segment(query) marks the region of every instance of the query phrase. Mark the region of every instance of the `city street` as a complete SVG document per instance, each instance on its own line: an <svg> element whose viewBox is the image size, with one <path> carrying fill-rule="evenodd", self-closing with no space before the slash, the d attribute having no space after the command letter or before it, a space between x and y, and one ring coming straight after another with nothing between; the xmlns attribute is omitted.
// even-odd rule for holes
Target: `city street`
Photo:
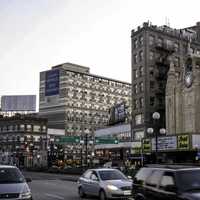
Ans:
<svg viewBox="0 0 200 200"><path fill-rule="evenodd" d="M33 195L34 200L76 200L81 199L78 197L77 190L77 185L75 181L78 178L75 176L70 176L58 174L48 174L44 173L28 172L24 172L25 177L31 177L33 182L29 183L29 184L31 188ZM67 179L71 180L73 181L67 181ZM91 199L96 199L94 198L88 198Z"/></svg>

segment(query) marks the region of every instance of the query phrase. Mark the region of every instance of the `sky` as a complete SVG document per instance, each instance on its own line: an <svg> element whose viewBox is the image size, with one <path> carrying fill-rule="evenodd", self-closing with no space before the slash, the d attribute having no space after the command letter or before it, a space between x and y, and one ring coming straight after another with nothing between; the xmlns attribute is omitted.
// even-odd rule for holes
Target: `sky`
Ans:
<svg viewBox="0 0 200 200"><path fill-rule="evenodd" d="M90 73L128 82L131 82L131 30L136 28L145 22L149 21L158 26L166 24L166 17L172 28L182 28L194 25L200 20L200 14L199 10L200 4L200 0L192 0L188 1L184 0L169 0L165 1L161 0L71 0L0 0L0 95L10 95L39 94L39 72L50 69L52 66L68 62L90 67Z"/></svg>

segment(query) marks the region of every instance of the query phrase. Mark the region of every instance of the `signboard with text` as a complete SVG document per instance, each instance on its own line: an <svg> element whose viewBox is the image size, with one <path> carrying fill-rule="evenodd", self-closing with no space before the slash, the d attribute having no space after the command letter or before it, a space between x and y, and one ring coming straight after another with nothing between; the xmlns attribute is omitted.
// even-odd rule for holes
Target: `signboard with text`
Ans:
<svg viewBox="0 0 200 200"><path fill-rule="evenodd" d="M150 153L151 151L151 139L143 139L142 144L143 152L146 153Z"/></svg>
<svg viewBox="0 0 200 200"><path fill-rule="evenodd" d="M166 137L158 137L158 142L157 146L159 151L161 151L176 150L177 148L177 137L175 136L166 136L168 137L164 136ZM156 141L154 137L152 140L152 150L155 151L156 149Z"/></svg>
<svg viewBox="0 0 200 200"><path fill-rule="evenodd" d="M178 135L177 138L178 142L177 140L177 145L179 150L189 150L190 146L190 140L189 135L185 134L187 135Z"/></svg>

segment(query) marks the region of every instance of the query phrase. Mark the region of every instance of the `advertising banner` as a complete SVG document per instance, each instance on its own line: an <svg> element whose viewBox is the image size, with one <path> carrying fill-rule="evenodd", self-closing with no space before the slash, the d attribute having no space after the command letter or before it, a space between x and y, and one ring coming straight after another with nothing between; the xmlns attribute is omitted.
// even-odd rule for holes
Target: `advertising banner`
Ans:
<svg viewBox="0 0 200 200"><path fill-rule="evenodd" d="M177 136L178 140L177 142L178 146L178 149L181 150L189 150L190 144L190 140L189 135L179 135Z"/></svg>
<svg viewBox="0 0 200 200"><path fill-rule="evenodd" d="M51 70L46 72L45 83L45 96L49 96L58 95L59 93L59 80L60 74L58 69L54 69L56 70Z"/></svg>
<svg viewBox="0 0 200 200"><path fill-rule="evenodd" d="M142 144L144 154L145 153L150 153L151 151L151 139L143 139Z"/></svg>
<svg viewBox="0 0 200 200"><path fill-rule="evenodd" d="M6 112L13 111L36 111L36 95L12 95L8 96L2 96L1 99L1 110Z"/></svg>
<svg viewBox="0 0 200 200"><path fill-rule="evenodd" d="M158 142L157 146L159 151L161 151L176 150L177 148L177 137L175 136L166 136L168 137L164 136L166 137L158 137ZM155 151L156 149L156 141L154 137L152 140L152 150Z"/></svg>

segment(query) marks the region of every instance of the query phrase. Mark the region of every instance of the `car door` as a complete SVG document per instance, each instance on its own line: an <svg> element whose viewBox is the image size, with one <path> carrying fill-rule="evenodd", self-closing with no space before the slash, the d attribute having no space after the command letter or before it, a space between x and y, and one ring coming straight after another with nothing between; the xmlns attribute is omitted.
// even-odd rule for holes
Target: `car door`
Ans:
<svg viewBox="0 0 200 200"><path fill-rule="evenodd" d="M147 179L145 183L145 198L149 200L160 200L159 196L158 195L158 185L160 181L160 179L162 175L163 171L159 169L156 169L152 171L152 172Z"/></svg>
<svg viewBox="0 0 200 200"><path fill-rule="evenodd" d="M90 188L91 182L90 184L91 179L90 179L92 172L91 170L87 170L80 179L82 188L84 192L84 193L89 194L90 194Z"/></svg>
<svg viewBox="0 0 200 200"><path fill-rule="evenodd" d="M160 200L177 200L177 189L175 180L175 176L174 172L168 172L170 171L166 172L165 172L161 178L159 185L158 195Z"/></svg>
<svg viewBox="0 0 200 200"><path fill-rule="evenodd" d="M91 195L98 196L100 188L99 183L99 179L97 173L94 171L93 171L90 177L89 188L89 192Z"/></svg>

